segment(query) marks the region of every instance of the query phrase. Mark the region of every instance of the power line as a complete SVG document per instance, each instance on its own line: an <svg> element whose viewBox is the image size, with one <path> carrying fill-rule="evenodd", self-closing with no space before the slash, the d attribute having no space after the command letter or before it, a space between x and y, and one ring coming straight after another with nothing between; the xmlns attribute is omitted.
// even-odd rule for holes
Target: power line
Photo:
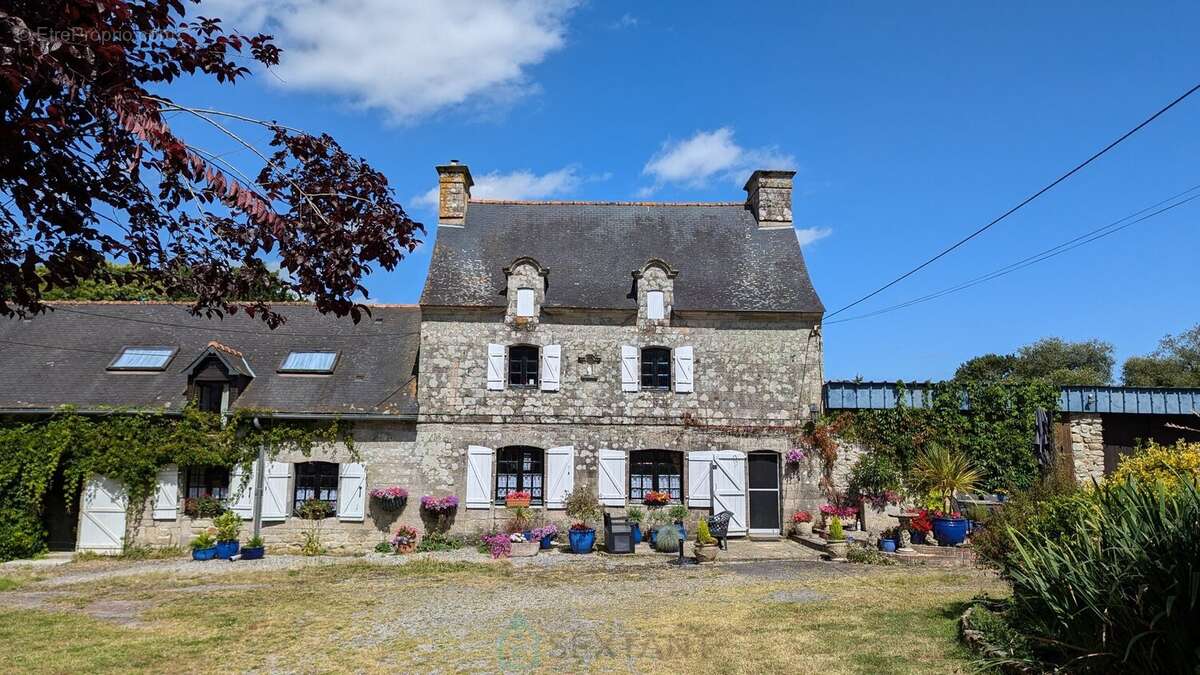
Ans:
<svg viewBox="0 0 1200 675"><path fill-rule="evenodd" d="M869 318L942 297L1012 273L1111 235L1139 223L1184 205L1200 198L1200 194L1196 194L1154 211L1153 209L1200 189L1200 184L1185 191L1104 226L1089 231L1065 242L956 285L900 303L866 313L824 323L828 325Z"/></svg>
<svg viewBox="0 0 1200 675"><path fill-rule="evenodd" d="M1167 105L1087 159L985 225L981 227L924 262L869 293L829 314L824 318L828 319L871 298L912 275L948 254L1005 219L1087 166L1094 161L1149 124L1195 92L1200 89L1200 84L1197 84Z"/></svg>
<svg viewBox="0 0 1200 675"><path fill-rule="evenodd" d="M104 350L55 346L30 343L5 339L0 339L0 343L51 350L69 351L105 354L111 356L112 354L111 350Z"/></svg>

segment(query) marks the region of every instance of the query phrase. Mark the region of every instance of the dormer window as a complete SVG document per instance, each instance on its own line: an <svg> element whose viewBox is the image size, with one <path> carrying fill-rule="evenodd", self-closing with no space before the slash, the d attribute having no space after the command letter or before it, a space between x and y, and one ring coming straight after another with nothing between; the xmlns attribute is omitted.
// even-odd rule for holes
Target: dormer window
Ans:
<svg viewBox="0 0 1200 675"><path fill-rule="evenodd" d="M290 352L280 367L277 372L291 374L328 374L333 372L338 354L337 352Z"/></svg>
<svg viewBox="0 0 1200 675"><path fill-rule="evenodd" d="M517 296L516 317L531 317L535 316L535 291L531 288L519 288L517 291Z"/></svg>
<svg viewBox="0 0 1200 675"><path fill-rule="evenodd" d="M198 382L194 385L196 396L197 407L200 411L205 412L219 413L224 411L225 404L224 397L226 386L225 382Z"/></svg>
<svg viewBox="0 0 1200 675"><path fill-rule="evenodd" d="M175 353L176 349L168 347L126 347L110 364L107 370L122 371L161 371L165 369Z"/></svg>
<svg viewBox="0 0 1200 675"><path fill-rule="evenodd" d="M638 304L638 323L639 327L666 326L670 324L674 293L674 281L679 273L662 259L652 258L640 269L632 272L635 282L635 294Z"/></svg>

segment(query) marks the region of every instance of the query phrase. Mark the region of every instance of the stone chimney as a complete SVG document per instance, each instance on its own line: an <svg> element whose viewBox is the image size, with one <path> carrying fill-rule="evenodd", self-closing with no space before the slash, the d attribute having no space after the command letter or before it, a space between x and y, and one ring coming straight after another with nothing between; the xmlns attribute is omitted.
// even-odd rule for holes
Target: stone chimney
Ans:
<svg viewBox="0 0 1200 675"><path fill-rule="evenodd" d="M451 160L449 164L435 167L439 176L439 222L446 224L464 224L468 202L470 198L470 192L473 182L469 169L466 165L459 164L458 160Z"/></svg>
<svg viewBox="0 0 1200 675"><path fill-rule="evenodd" d="M793 227L792 204L792 192L794 171L778 170L755 170L744 187L747 194L747 208L754 214L760 228L789 228Z"/></svg>

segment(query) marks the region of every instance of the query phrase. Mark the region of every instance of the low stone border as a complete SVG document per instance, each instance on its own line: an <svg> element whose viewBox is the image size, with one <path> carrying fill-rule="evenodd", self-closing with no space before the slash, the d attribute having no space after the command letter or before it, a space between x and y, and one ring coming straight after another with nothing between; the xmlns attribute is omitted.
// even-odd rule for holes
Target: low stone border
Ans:
<svg viewBox="0 0 1200 675"><path fill-rule="evenodd" d="M974 551L968 547L943 547L913 544L914 553L894 553L880 552L902 564L917 565L968 566L976 564L977 560ZM815 535L806 537L795 534L790 534L789 539L821 553L826 553L825 540ZM852 545L857 544L868 546L866 541L852 541Z"/></svg>

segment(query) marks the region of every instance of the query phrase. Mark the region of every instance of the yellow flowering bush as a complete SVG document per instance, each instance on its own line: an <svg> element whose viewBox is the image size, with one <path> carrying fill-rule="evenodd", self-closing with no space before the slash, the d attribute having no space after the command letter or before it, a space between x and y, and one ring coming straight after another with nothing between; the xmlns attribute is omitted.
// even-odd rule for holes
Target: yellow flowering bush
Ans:
<svg viewBox="0 0 1200 675"><path fill-rule="evenodd" d="M1173 445L1161 445L1153 441L1133 455L1122 458L1117 468L1109 478L1109 482L1120 482L1132 477L1144 482L1160 480L1169 485L1176 485L1179 475L1190 475L1200 479L1200 443L1189 443L1179 440Z"/></svg>

